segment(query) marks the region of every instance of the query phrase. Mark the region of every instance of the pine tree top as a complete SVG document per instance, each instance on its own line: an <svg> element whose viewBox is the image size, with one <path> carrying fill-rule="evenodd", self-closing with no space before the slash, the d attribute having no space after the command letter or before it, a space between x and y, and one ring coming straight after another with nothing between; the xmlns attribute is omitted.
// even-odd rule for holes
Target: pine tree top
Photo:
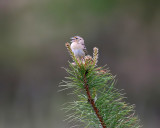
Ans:
<svg viewBox="0 0 160 128"><path fill-rule="evenodd" d="M66 117L66 121L74 127L82 127L87 128L91 127L98 128L140 128L139 120L137 116L135 116L135 114L134 105L130 105L124 101L124 95L121 90L119 90L114 87L115 85L115 76L112 75L109 70L104 67L98 67L97 63L98 61L98 48L95 47L93 50L93 58L89 55L81 59L76 58L73 53L70 47L70 43L66 43L66 46L74 62L72 63L69 62L69 69L66 69L67 74L68 72L68 77L64 77L67 79L59 86L64 88L61 90L70 89L71 89L73 95L76 95L77 97L76 101L66 103L63 107L63 109L67 113Z"/></svg>

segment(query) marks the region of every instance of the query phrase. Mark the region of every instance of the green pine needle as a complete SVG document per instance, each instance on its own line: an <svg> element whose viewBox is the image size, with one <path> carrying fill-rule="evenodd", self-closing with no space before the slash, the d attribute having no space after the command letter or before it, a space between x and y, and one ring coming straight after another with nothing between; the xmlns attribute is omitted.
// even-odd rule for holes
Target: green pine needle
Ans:
<svg viewBox="0 0 160 128"><path fill-rule="evenodd" d="M98 128L140 128L139 120L137 116L135 116L135 112L134 107L135 106L127 104L124 99L125 99L124 95L121 90L119 90L114 87L115 85L115 76L114 76L110 73L108 69L106 69L103 67L97 67L98 55L98 49L94 48L93 60L91 56L86 56L84 59L80 60L75 57L70 48L69 42L66 46L74 62L75 63L69 63L69 69L65 69L68 74L68 77L64 77L67 79L61 83L60 87L62 87L62 91L67 89L71 89L72 92L69 94L72 94L76 96L76 101L70 102L66 103L68 104L63 105L63 109L66 113L66 117L65 121L68 121L68 123L73 124L72 127L82 127L87 128L91 127Z"/></svg>

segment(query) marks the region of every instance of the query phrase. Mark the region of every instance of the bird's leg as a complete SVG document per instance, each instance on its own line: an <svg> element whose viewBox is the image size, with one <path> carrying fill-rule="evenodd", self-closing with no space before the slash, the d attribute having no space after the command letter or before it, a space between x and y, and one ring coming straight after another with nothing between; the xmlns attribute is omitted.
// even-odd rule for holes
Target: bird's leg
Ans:
<svg viewBox="0 0 160 128"><path fill-rule="evenodd" d="M81 61L84 65L85 62L84 57L81 56Z"/></svg>
<svg viewBox="0 0 160 128"><path fill-rule="evenodd" d="M81 60L80 62L80 58L77 57L77 60L80 65Z"/></svg>

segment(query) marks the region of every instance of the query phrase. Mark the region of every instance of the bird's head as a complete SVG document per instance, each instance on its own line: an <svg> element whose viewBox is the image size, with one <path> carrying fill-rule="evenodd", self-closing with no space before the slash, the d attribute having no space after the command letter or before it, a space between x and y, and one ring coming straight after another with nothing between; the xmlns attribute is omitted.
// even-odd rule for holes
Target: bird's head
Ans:
<svg viewBox="0 0 160 128"><path fill-rule="evenodd" d="M78 36L75 36L71 38L71 42L74 42L82 44L84 43L84 39L82 37Z"/></svg>

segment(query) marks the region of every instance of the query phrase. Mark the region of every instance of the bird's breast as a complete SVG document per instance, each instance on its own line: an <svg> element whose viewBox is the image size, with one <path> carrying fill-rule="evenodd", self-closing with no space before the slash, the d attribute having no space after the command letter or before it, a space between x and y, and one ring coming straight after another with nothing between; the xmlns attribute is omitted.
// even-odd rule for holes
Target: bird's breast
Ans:
<svg viewBox="0 0 160 128"><path fill-rule="evenodd" d="M81 49L72 49L73 52L75 56L80 58L85 56L85 54L83 50Z"/></svg>
<svg viewBox="0 0 160 128"><path fill-rule="evenodd" d="M75 42L74 41L71 45L71 49L75 49L73 50L79 49L83 49L84 48L82 44L79 44Z"/></svg>

